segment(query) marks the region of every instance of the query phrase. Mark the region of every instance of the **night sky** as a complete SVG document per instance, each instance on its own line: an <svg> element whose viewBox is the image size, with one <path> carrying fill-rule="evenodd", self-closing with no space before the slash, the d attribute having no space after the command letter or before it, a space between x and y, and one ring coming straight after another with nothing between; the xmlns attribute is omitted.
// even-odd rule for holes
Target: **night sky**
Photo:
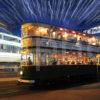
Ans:
<svg viewBox="0 0 100 100"><path fill-rule="evenodd" d="M1 22L7 25L7 28L15 34L18 35L20 35L20 30L21 24L28 22L35 22L44 23L57 26L63 27L76 30L83 31L83 30L88 29L95 26L100 25L100 0L0 0L0 22Z"/></svg>

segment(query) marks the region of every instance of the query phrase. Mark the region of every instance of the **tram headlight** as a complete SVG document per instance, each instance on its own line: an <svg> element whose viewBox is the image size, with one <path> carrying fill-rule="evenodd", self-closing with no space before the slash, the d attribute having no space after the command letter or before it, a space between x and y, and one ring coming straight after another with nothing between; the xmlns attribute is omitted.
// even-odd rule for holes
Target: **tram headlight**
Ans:
<svg viewBox="0 0 100 100"><path fill-rule="evenodd" d="M21 72L18 74L23 75L23 71L19 71Z"/></svg>

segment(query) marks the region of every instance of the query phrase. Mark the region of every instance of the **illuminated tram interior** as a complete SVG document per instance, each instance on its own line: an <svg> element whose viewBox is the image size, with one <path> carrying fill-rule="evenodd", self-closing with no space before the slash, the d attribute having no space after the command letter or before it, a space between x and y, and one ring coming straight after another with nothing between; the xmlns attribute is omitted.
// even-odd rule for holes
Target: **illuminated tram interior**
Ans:
<svg viewBox="0 0 100 100"><path fill-rule="evenodd" d="M21 47L21 57L22 61L21 62L21 66L28 66L26 65L32 66L53 65L53 64L58 65L86 65L90 64L93 65L97 64L100 65L100 56L97 55L100 55L100 39L94 36L80 32L68 29L52 26L44 24L36 23L26 23L28 24L23 24L21 29L22 33Z"/></svg>

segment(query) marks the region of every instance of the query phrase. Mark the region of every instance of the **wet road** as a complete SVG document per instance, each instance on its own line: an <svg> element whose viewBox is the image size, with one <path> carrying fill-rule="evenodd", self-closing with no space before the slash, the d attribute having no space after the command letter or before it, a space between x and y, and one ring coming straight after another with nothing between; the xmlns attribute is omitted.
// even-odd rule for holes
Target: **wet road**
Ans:
<svg viewBox="0 0 100 100"><path fill-rule="evenodd" d="M84 90L80 90L74 89L75 90L71 89L72 90L65 89L67 90L60 90L46 91L39 92L27 94L24 95L14 96L7 98L3 99L5 98L0 99L1 100L100 100L100 91L95 89L86 90L88 89Z"/></svg>
<svg viewBox="0 0 100 100"><path fill-rule="evenodd" d="M23 89L25 88L20 88L18 87L20 86L16 85L16 81L12 81L7 83L7 82L2 84L0 81L0 91L2 86L2 88L6 87L6 91L11 90L10 94L8 91L8 94L3 91L5 94L1 94L0 99L1 100L57 100L55 99L60 100L100 100L100 82L93 83L89 83L84 85L78 85L74 86L73 84L60 84L58 85L56 84L52 86L53 85L40 87L29 89L27 88ZM2 92L1 90L0 93ZM10 86L7 86L8 85Z"/></svg>

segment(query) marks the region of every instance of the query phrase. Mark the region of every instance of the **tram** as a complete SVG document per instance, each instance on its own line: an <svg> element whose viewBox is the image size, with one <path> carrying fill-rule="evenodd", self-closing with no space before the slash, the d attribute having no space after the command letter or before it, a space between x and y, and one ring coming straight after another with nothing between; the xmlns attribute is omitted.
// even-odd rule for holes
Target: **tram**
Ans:
<svg viewBox="0 0 100 100"><path fill-rule="evenodd" d="M52 81L53 81L70 77L74 77L81 76L79 77L86 76L93 76L97 75L97 54L99 54L100 52L100 39L97 38L91 35L90 35L80 32L72 30L54 26L49 25L45 24L37 23L27 23L22 25L21 30L22 34L21 35L21 69L19 73L20 74L20 78L18 80L19 83L23 83L34 84L39 82ZM100 73L100 68L98 72Z"/></svg>
<svg viewBox="0 0 100 100"><path fill-rule="evenodd" d="M0 71L8 69L12 69L10 70L15 69L16 69L17 66L17 69L20 63L21 58L20 51L20 44L21 38L17 36L14 35L6 29L5 29L2 27L0 27Z"/></svg>

